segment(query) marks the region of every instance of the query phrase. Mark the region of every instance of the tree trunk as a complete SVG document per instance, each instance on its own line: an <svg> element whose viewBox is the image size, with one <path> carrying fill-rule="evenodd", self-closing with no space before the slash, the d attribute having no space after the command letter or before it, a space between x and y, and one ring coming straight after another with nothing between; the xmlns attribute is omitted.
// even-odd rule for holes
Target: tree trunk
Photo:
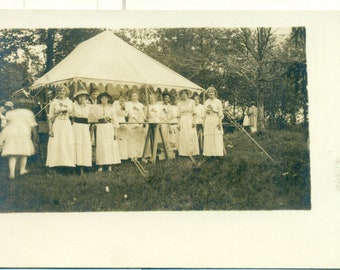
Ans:
<svg viewBox="0 0 340 270"><path fill-rule="evenodd" d="M265 128L265 123L264 106L264 99L263 94L261 89L260 91L257 98L257 107L258 111L257 118L257 126L258 130L264 130Z"/></svg>
<svg viewBox="0 0 340 270"><path fill-rule="evenodd" d="M46 54L46 64L45 73L52 69L53 68L54 50L54 42L55 30L53 29L49 29L47 30L47 34L46 47L47 45Z"/></svg>

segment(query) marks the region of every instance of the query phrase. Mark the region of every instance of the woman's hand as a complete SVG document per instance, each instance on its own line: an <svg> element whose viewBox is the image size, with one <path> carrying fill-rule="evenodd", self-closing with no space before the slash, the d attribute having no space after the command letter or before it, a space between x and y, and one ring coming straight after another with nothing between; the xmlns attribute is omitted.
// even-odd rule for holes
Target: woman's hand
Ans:
<svg viewBox="0 0 340 270"><path fill-rule="evenodd" d="M49 134L50 137L53 137L54 136L53 131L50 131Z"/></svg>
<svg viewBox="0 0 340 270"><path fill-rule="evenodd" d="M218 124L217 126L218 130L221 130L222 126L222 124Z"/></svg>

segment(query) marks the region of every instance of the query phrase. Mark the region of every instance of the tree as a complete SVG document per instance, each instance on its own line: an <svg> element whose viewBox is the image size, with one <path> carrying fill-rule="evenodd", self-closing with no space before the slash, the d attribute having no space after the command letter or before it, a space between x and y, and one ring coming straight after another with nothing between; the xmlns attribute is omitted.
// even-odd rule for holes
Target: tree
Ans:
<svg viewBox="0 0 340 270"><path fill-rule="evenodd" d="M228 59L229 63L230 72L235 73L242 78L247 81L249 88L248 94L257 101L258 113L258 126L259 130L263 130L265 127L265 100L269 98L273 90L272 83L284 75L284 65L281 64L278 58L278 51L280 50L274 34L272 28L268 28L258 27L260 28L253 29L245 28L235 29L234 34L234 45L239 52Z"/></svg>
<svg viewBox="0 0 340 270"><path fill-rule="evenodd" d="M93 29L82 29L74 28L72 29L58 29L54 36L54 43L55 41L54 48L54 65L56 65L62 60L78 45L82 42L94 36L103 31L104 30L99 28Z"/></svg>
<svg viewBox="0 0 340 270"><path fill-rule="evenodd" d="M7 99L11 92L19 89L24 79L36 73L41 67L41 61L39 53L35 49L37 44L39 44L39 35L38 31L31 29L2 29L0 32L0 77L1 97Z"/></svg>

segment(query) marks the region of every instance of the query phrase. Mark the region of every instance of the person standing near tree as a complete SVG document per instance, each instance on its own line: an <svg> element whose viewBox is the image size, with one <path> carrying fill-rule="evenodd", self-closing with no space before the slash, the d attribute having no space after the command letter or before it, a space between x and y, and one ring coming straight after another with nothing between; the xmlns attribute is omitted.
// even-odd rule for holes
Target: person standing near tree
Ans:
<svg viewBox="0 0 340 270"><path fill-rule="evenodd" d="M251 133L255 133L257 130L257 108L254 101L252 101L251 104L250 108L248 109L249 123Z"/></svg>
<svg viewBox="0 0 340 270"><path fill-rule="evenodd" d="M2 157L8 157L9 179L15 179L15 170L18 159L20 168L19 174L23 175L27 173L26 167L28 156L35 154L35 149L38 145L38 136L35 128L37 125L36 121L35 121L33 112L27 109L23 108L19 108L8 111L6 114L7 125L2 131L0 135L0 143L2 150Z"/></svg>
<svg viewBox="0 0 340 270"><path fill-rule="evenodd" d="M193 100L189 98L190 96L190 91L186 89L182 89L179 94L182 100L178 103L177 115L178 123L177 127L179 131L178 154L181 156L194 156L199 154L199 150L197 134L196 129L196 119L195 104Z"/></svg>
<svg viewBox="0 0 340 270"><path fill-rule="evenodd" d="M84 172L84 167L92 167L92 148L90 132L88 118L89 117L90 105L86 102L89 95L86 90L81 90L76 92L74 96L73 113L73 129L74 139L75 155L76 165L79 169L79 173L81 176Z"/></svg>
<svg viewBox="0 0 340 270"><path fill-rule="evenodd" d="M210 157L223 156L224 152L223 133L222 124L223 114L222 107L222 103L217 97L217 90L213 87L209 87L206 91L208 98L204 104L204 113L205 111L204 120L204 146L203 155Z"/></svg>
<svg viewBox="0 0 340 270"><path fill-rule="evenodd" d="M245 106L243 109L243 119L242 126L244 127L245 131L249 132L250 126L250 122L248 114L248 110L249 110L248 106Z"/></svg>
<svg viewBox="0 0 340 270"><path fill-rule="evenodd" d="M50 105L48 118L49 120L49 137L47 149L47 153L46 166L51 167L75 167L74 137L71 122L69 118L73 112L73 105L72 101L68 97L68 88L65 86L58 86L56 92L56 98L52 101Z"/></svg>

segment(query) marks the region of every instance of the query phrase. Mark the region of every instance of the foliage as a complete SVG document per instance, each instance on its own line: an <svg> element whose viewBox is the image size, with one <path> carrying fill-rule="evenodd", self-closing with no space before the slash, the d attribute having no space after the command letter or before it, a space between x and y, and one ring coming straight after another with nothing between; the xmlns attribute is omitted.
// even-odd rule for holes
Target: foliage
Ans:
<svg viewBox="0 0 340 270"><path fill-rule="evenodd" d="M270 127L284 128L288 125L295 125L298 121L295 116L301 112L305 127L307 126L308 114L307 75L306 52L306 30L302 27L295 27L290 29L290 34L281 35L277 34L278 29L258 27L253 29L247 28L184 28L124 29L117 30L116 34L135 47L204 88L213 85L217 88L219 97L236 106L244 106L253 100L257 100L260 116L261 127L264 128L264 120ZM71 52L79 43L89 39L104 29L1 29L0 34L0 63L1 67L0 84L3 98L11 91L18 90L23 79L28 76L37 78L57 64Z"/></svg>

